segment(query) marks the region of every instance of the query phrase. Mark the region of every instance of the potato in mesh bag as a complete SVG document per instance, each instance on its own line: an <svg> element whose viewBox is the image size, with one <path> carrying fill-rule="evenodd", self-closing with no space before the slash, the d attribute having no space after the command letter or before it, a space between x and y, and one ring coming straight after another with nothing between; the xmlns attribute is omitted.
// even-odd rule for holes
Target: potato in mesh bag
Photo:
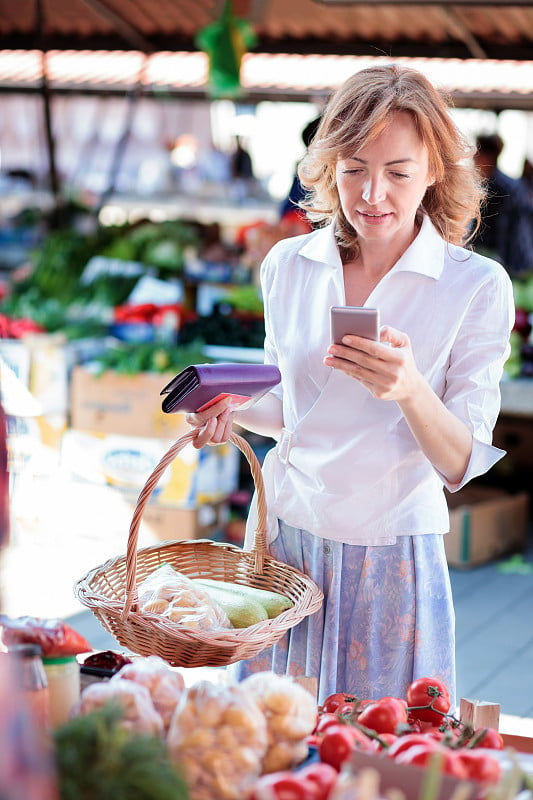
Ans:
<svg viewBox="0 0 533 800"><path fill-rule="evenodd" d="M121 708L123 715L120 725L127 730L134 732L158 736L162 736L164 732L163 720L154 707L149 691L145 686L129 681L119 681L115 682L111 680L107 682L96 682L88 685L82 692L79 700L72 711L72 716L78 716L90 713L109 704L117 705Z"/></svg>
<svg viewBox="0 0 533 800"><path fill-rule="evenodd" d="M200 681L187 689L182 696L172 720L167 742L171 758L184 772L189 788L191 800L242 800L260 774L267 745L267 733L265 717L253 699L238 686L224 686L212 684L208 681Z"/></svg>
<svg viewBox="0 0 533 800"><path fill-rule="evenodd" d="M305 759L308 753L306 738L314 730L317 719L317 703L311 694L289 676L281 676L268 671L253 674L246 678L239 684L255 701L264 714L267 723L268 745L263 764L263 774L291 768Z"/></svg>
<svg viewBox="0 0 533 800"><path fill-rule="evenodd" d="M206 631L233 628L225 612L212 598L207 591L185 575L175 570L168 564L163 564L155 570L143 581L138 585L139 608L141 612L155 614L189 629Z"/></svg>
<svg viewBox="0 0 533 800"><path fill-rule="evenodd" d="M128 680L146 687L150 694L155 710L161 715L166 731L168 731L173 713L182 694L185 690L185 683L182 674L171 668L167 662L158 656L137 657L133 662L124 666L111 678L111 683L120 680Z"/></svg>

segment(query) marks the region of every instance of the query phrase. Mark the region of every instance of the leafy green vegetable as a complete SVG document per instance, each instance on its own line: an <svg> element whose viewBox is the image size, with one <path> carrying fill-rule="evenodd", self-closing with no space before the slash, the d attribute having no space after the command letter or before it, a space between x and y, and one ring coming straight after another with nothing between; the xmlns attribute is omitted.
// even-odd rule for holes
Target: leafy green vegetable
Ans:
<svg viewBox="0 0 533 800"><path fill-rule="evenodd" d="M187 800L189 795L186 783L176 767L170 760L166 744L156 737L131 732L120 725L122 710L112 705L108 705L94 712L73 718L54 732L54 743L60 800Z"/></svg>
<svg viewBox="0 0 533 800"><path fill-rule="evenodd" d="M69 341L86 337L101 337L107 334L109 325L108 318L97 313L96 309L88 307L79 303L64 304L60 299L52 297L43 297L38 288L30 286L26 292L19 294L15 293L6 297L1 304L0 308L3 313L16 318L28 318L40 325L49 333L62 332Z"/></svg>
<svg viewBox="0 0 533 800"><path fill-rule="evenodd" d="M185 252L188 247L198 247L200 243L200 238L195 226L191 223L178 220L165 220L160 223L142 222L135 226L125 230L120 241L121 246L128 255L117 255L117 243L115 242L112 248L108 248L103 254L124 258L140 262L166 272L180 273L184 267Z"/></svg>
<svg viewBox="0 0 533 800"><path fill-rule="evenodd" d="M251 285L234 286L229 292L226 298L224 298L225 302L237 311L263 314L264 308L259 289L255 286Z"/></svg>
<svg viewBox="0 0 533 800"><path fill-rule="evenodd" d="M158 343L149 342L145 343L121 343L114 347L107 350L100 356L94 359L100 374L107 370L112 370L121 374L133 375L142 372L179 372L191 364L206 363L210 361L203 353L203 342L194 341L188 345L172 347L164 346Z"/></svg>
<svg viewBox="0 0 533 800"><path fill-rule="evenodd" d="M530 312L533 312L533 273L529 274L526 274L520 278L516 278L512 280L515 304L517 308L522 308Z"/></svg>
<svg viewBox="0 0 533 800"><path fill-rule="evenodd" d="M191 222L169 220L160 223L144 222L135 225L111 226L99 226L90 234L81 233L73 226L52 231L45 236L40 246L31 253L31 272L25 278L11 285L10 298L11 308L1 307L5 313L13 313L16 305L22 302L31 303L35 312L27 315L35 319L42 303L53 300L63 306L97 303L110 308L124 303L139 279L139 275L103 274L86 286L81 284L81 277L89 261L96 256L139 263L157 277L180 274L183 269L187 248L200 246L200 235L198 226Z"/></svg>

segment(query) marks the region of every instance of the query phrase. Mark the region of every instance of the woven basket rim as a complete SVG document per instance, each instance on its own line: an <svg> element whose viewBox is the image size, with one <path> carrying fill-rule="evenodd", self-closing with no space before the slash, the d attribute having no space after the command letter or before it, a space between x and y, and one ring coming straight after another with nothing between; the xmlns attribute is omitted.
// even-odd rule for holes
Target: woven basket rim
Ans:
<svg viewBox="0 0 533 800"><path fill-rule="evenodd" d="M122 554L109 559L102 564L90 570L75 583L75 591L82 604L90 608L97 607L99 603L109 609L122 612L124 605L123 599L114 599L94 591L90 585L92 581L101 576L105 577L110 569L126 562L126 555ZM221 548L235 554L240 561L252 560L253 552L243 550L231 543L217 542L207 539L197 540L168 540L160 544L150 545L138 550L138 555L144 555L163 550L162 544L169 549L173 547L186 548L199 544L203 544L215 548ZM288 573L295 578L313 593L322 595L322 591L314 592L318 587L306 574L295 568L266 555L265 560L265 565L275 569L279 567L279 572L284 574ZM137 612L132 610L128 613L138 618L148 618L152 620L166 622L161 617L155 614ZM274 619L282 621L289 613L294 613L297 603L291 608L277 615ZM244 633L248 630L273 620L265 620L246 628L229 630ZM179 627L176 623L167 622L164 625L171 625L173 629ZM213 573L206 567L202 574L208 575ZM87 599L90 593L91 600Z"/></svg>

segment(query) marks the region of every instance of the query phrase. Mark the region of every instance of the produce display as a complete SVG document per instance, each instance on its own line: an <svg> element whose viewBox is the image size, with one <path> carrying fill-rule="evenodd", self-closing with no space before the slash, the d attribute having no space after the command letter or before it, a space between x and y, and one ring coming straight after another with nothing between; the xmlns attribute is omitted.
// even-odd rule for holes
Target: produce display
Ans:
<svg viewBox="0 0 533 800"><path fill-rule="evenodd" d="M137 657L120 670L108 681L99 681L86 686L72 714L77 720L77 732L82 730L81 720L87 716L89 728L94 725L94 715L113 708L121 712L114 720L114 727L133 735L153 736L165 742L170 760L177 772L185 778L190 800L245 800L261 774L278 769L288 769L302 762L308 754L308 737L315 728L317 717L317 705L312 695L289 677L282 677L269 672L256 674L237 685L222 686L202 679L186 689L180 673L158 657ZM71 730L71 720L65 727ZM59 742L64 740L59 731ZM98 760L93 767L98 771Z"/></svg>
<svg viewBox="0 0 533 800"><path fill-rule="evenodd" d="M343 692L330 695L320 707L311 694L292 678L268 672L256 673L236 685L219 685L203 679L186 688L179 671L168 666L161 658L136 656L108 681L93 683L83 690L72 720L54 733L61 784L67 771L71 793L61 793L61 799L88 796L81 791L86 775L73 776L70 762L65 757L67 731L86 744L84 720L93 737L91 772L97 774L110 767L105 752L95 752L95 719L113 747L121 734L164 744L157 758L166 759L166 777L184 781L174 800L187 797L191 800L346 800L361 797L371 800L393 797L380 789L380 775L391 772L398 781L397 797L406 800L438 800L440 781L448 781L445 798L468 800L511 800L521 793L521 800L532 800L533 776L517 766L507 767L513 756L496 730L488 728L475 730L452 715L446 686L434 677L416 679L408 688L405 698L360 699ZM424 793L405 793L406 776L424 786ZM147 788L132 795L142 800L157 800L161 795ZM135 747L142 753L141 740L135 739ZM76 795L76 779L81 789Z"/></svg>
<svg viewBox="0 0 533 800"><path fill-rule="evenodd" d="M165 340L165 344L177 345L176 335L179 329L183 331L182 345L196 343L262 347L264 336L263 309L258 290L254 285L246 285L251 277L248 267L241 263L242 246L225 242L219 225L205 225L194 220L172 219L156 223L145 219L131 224L105 226L89 215L80 226L75 218L65 227L48 231L30 254L27 262L14 271L0 296L0 326L4 338L22 338L26 332L62 333L67 340L113 335L122 340L138 343ZM171 285L175 294L179 285L185 294L198 283L217 281L236 283L228 291L228 298L211 315L199 316L191 303L194 290L186 302L157 305L150 302L135 303L132 295L144 279Z"/></svg>
<svg viewBox="0 0 533 800"><path fill-rule="evenodd" d="M366 800L390 799L379 783L385 779L407 800L533 800L533 767L525 769L493 728L475 729L454 717L446 685L436 677L419 677L408 686L405 697L360 698L341 692L330 695L321 705L296 679L266 671L251 675L236 685L219 685L203 679L187 687L183 673L157 656L126 656L108 651L85 656L81 667L106 672L109 678L93 678L70 708L70 720L53 725L52 735L61 800L132 797L142 800L350 800L362 793ZM231 627L230 612L241 625L256 603L261 606L263 620L285 611L292 601L277 593L210 579L190 579L164 563L139 585L139 601L144 610L161 602L178 614L180 624L188 625L197 613L195 624L216 624ZM25 643L38 644L45 654L58 657L89 652L90 644L63 621L30 617L11 618L0 616L2 643L8 648ZM225 607L218 605L219 594Z"/></svg>
<svg viewBox="0 0 533 800"><path fill-rule="evenodd" d="M344 793L344 783L352 792L356 786L345 777L357 773L357 755L362 753L378 772L386 763L382 759L392 760L395 764L419 768L450 776L473 787L465 796L479 798L513 797L513 794L495 794L495 787L502 782L503 771L495 752L504 748L503 738L493 729L474 730L457 720L450 712L450 699L445 685L436 678L419 678L408 687L407 698L385 697L375 700L360 699L343 693L330 695L319 710L317 723L312 737L308 740L317 748L318 762L290 774L285 771L259 778L251 800L261 800L268 797L278 800L335 800L354 795ZM532 778L521 776L525 782L530 783ZM400 766L398 781L402 777Z"/></svg>

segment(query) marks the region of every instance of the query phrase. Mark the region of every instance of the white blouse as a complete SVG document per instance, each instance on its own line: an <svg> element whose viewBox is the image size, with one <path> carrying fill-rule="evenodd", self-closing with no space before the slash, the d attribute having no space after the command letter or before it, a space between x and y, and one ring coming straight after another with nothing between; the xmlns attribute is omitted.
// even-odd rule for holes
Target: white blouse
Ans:
<svg viewBox="0 0 533 800"><path fill-rule="evenodd" d="M511 281L499 263L443 241L427 216L415 241L369 295L366 306L380 308L380 321L409 335L417 367L449 410L466 424L474 436L469 466L461 484L449 485L423 454L395 402L375 399L360 383L322 363L330 342L329 307L346 304L341 260L332 226L276 243L262 264L261 277L266 319L265 362L277 364L283 379L274 392L282 399L284 427L278 444L267 454L263 468L269 517L269 539L276 535L276 518L327 539L362 545L393 544L397 536L448 532L450 523L442 484L454 491L486 471L505 454L490 444L500 406L499 382L509 350L509 335L515 319Z"/></svg>

